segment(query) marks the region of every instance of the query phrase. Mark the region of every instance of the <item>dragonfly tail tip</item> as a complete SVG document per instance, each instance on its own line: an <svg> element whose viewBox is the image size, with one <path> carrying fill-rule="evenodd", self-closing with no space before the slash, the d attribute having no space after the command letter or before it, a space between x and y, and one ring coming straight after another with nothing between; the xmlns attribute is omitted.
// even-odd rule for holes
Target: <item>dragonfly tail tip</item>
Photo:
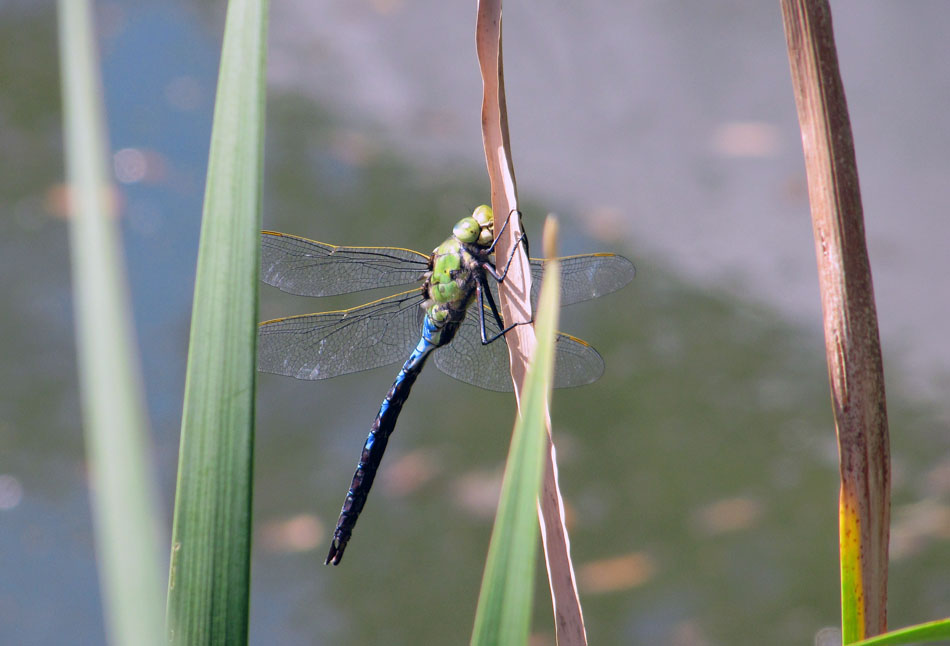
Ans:
<svg viewBox="0 0 950 646"><path fill-rule="evenodd" d="M335 566L341 562L346 543L341 543L338 539L334 539L331 543L329 552L325 561L325 565L331 564Z"/></svg>

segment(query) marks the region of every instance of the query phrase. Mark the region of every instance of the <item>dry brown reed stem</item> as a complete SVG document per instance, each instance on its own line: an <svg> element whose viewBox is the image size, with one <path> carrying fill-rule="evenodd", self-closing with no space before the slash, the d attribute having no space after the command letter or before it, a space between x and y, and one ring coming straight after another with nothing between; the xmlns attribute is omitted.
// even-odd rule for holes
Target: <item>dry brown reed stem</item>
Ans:
<svg viewBox="0 0 950 646"><path fill-rule="evenodd" d="M501 0L479 0L476 29L476 45L483 84L482 129L487 167L491 184L492 205L498 230L504 220L517 206L517 193L509 142L502 56L501 19L502 13ZM586 646L587 641L571 558L562 500L557 481L556 455L551 436L550 414L547 415L548 447L545 472L539 504L539 519L553 605L558 643L565 646ZM530 320L532 313L530 301L531 277L528 257L519 246L505 281L499 287L502 312L506 322ZM517 398L523 383L529 359L536 345L533 325L520 325L506 335L510 354L511 370ZM521 220L513 215L504 235L497 244L496 258L507 258L521 231Z"/></svg>
<svg viewBox="0 0 950 646"><path fill-rule="evenodd" d="M839 507L843 621L842 628L844 644L886 631L886 591L890 502L889 442L881 351L852 134L842 82L840 78L828 0L781 0L794 90L802 136L817 257L826 346L827 361L839 451L841 485Z"/></svg>

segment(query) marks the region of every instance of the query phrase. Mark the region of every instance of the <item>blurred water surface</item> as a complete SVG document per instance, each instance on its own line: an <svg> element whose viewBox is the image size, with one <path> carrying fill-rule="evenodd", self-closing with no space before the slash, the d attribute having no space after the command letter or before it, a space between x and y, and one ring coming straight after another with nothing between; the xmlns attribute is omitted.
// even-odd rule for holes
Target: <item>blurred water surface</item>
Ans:
<svg viewBox="0 0 950 646"><path fill-rule="evenodd" d="M777 4L605 3L585 11L526 2L506 6L506 70L515 158L528 225L534 240L548 208L564 216L563 252L618 251L636 262L639 276L624 291L566 310L561 328L591 341L607 359L607 372L597 385L556 393L553 415L576 566L592 643L753 643L806 644L818 629L837 622L836 461L803 176ZM260 376L251 633L253 643L438 644L467 642L514 408L510 398L453 382L432 368L423 373L405 409L375 490L341 567L323 567L326 544L367 429L396 371L396 367L315 383ZM273 2L264 226L336 243L432 249L458 218L488 198L478 131L479 84L472 49L473 8L430 2ZM101 643L103 638L77 399L63 197L55 22L51 4L21 2L0 6L0 165L0 297L5 302L0 376L0 643ZM946 409L928 397L945 382L948 346L937 336L945 318L945 231L947 125L940 123L948 89L944 35L950 12L931 2L898 9L886 3L835 3L843 68L853 114L887 359L895 490L890 617L894 627L946 614L950 480ZM170 519L194 269L223 7L154 2L98 2L100 42L115 171L122 195L122 224L165 509ZM260 318L354 305L376 294L322 301L290 297L263 287ZM554 643L543 577L539 575L536 643Z"/></svg>

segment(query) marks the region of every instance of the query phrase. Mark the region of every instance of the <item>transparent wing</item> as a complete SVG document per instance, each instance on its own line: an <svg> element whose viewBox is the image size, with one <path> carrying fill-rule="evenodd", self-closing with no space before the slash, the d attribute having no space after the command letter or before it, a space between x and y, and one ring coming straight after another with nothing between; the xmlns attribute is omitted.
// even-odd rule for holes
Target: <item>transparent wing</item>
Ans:
<svg viewBox="0 0 950 646"><path fill-rule="evenodd" d="M421 280L428 265L429 256L412 250L392 247L345 247L332 245L282 233L262 231L262 281L289 293L304 296L328 296L361 291L375 288L408 284Z"/></svg>
<svg viewBox="0 0 950 646"><path fill-rule="evenodd" d="M476 303L469 310L452 342L434 352L434 364L446 374L462 381L488 390L508 392L513 391L510 374L508 350L503 338L488 345L482 345ZM599 353L587 343L570 335L558 333L555 350L555 388L580 386L594 382L604 373L604 362ZM489 310L485 308L486 333L489 339L500 331Z"/></svg>
<svg viewBox="0 0 950 646"><path fill-rule="evenodd" d="M589 384L599 379L604 374L605 364L603 358L593 347L581 339L559 331L556 338L554 388L576 387Z"/></svg>
<svg viewBox="0 0 950 646"><path fill-rule="evenodd" d="M458 380L492 391L509 392L513 391L509 368L508 350L504 339L499 339L487 345L482 345L476 303L470 307L453 340L447 345L435 350L433 359L436 366L444 373ZM489 339L500 330L486 307L486 331Z"/></svg>
<svg viewBox="0 0 950 646"><path fill-rule="evenodd" d="M561 266L561 305L565 306L599 297L620 289L632 281L635 275L635 268L632 262L622 256L608 253L596 253L557 258ZM530 260L532 276L532 305L536 307L540 292L542 273L547 260L534 258Z"/></svg>
<svg viewBox="0 0 950 646"><path fill-rule="evenodd" d="M259 326L258 341L258 369L266 372L310 380L323 379L374 368L406 360L421 336L421 325L424 314L420 304L423 299L421 289L414 289L350 309L290 317L264 322Z"/></svg>
<svg viewBox="0 0 950 646"><path fill-rule="evenodd" d="M562 286L561 305L565 306L595 298L618 290L630 282L635 276L634 264L622 256L606 253L596 253L557 258L561 264L561 282ZM536 308L540 292L542 275L547 259L531 258L530 262L532 277L532 286L531 299L532 305ZM491 290L497 301L498 295L497 283L489 281Z"/></svg>

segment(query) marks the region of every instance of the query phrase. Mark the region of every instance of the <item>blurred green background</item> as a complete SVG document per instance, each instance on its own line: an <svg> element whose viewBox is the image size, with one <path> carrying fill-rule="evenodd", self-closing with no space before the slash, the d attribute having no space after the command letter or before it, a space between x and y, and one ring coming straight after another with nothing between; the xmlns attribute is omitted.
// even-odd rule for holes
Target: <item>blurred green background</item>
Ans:
<svg viewBox="0 0 950 646"><path fill-rule="evenodd" d="M835 449L800 149L777 5L685 3L676 11L659 2L609 3L590 11L528 3L506 6L506 71L514 155L529 236L538 241L545 212L562 215L562 252L616 251L635 261L639 276L623 291L565 310L561 328L593 343L607 360L607 372L594 386L556 392L553 419L573 549L591 644L632 644L809 643L818 628L838 623ZM367 429L397 370L393 367L316 383L263 375L259 379L251 639L253 643L438 644L467 643L514 410L511 397L477 390L427 369L406 406L376 487L341 567L323 566L327 542ZM335 243L432 249L458 218L489 198L478 126L480 84L473 54L474 8L395 0L352 3L273 1L264 226ZM0 252L2 315L0 383L0 643L101 643L103 636L77 394L62 182L62 155L54 5L48 1L0 4ZM946 258L945 252L949 133L942 111L950 92L945 69L950 8L935 2L904 8L835 3L842 66L854 121L885 351L895 476L889 618L893 627L946 615L949 602L950 470L947 427ZM105 92L125 244L166 520L170 520L193 278L223 9L221 2L97 2ZM262 288L261 319L354 305L377 295L314 301ZM534 644L554 643L541 567ZM433 418L448 403L453 416Z"/></svg>

